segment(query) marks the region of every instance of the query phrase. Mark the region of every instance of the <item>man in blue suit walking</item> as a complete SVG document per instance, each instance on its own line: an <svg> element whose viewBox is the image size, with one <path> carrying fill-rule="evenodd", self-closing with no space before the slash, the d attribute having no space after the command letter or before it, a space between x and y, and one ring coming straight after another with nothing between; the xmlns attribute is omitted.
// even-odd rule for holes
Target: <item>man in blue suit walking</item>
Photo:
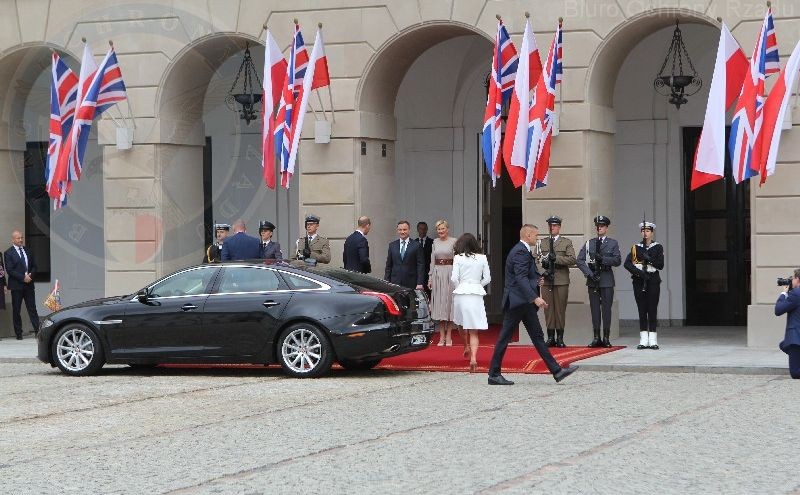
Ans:
<svg viewBox="0 0 800 495"><path fill-rule="evenodd" d="M501 363L515 328L523 322L533 344L558 383L577 370L577 366L561 367L553 357L545 341L537 313L540 307L547 307L547 303L540 296L540 283L541 277L537 270L535 260L530 247L535 245L538 237L538 227L526 223L520 230L520 241L510 250L505 267L505 284L503 296L503 304L504 316L502 328L497 340L489 369L488 385L513 385L513 381L505 379L501 373Z"/></svg>
<svg viewBox="0 0 800 495"><path fill-rule="evenodd" d="M227 238L223 244L221 255L221 261L228 261L253 260L260 258L261 250L261 242L256 238L247 234L245 222L241 219L237 219L232 226L234 235Z"/></svg>

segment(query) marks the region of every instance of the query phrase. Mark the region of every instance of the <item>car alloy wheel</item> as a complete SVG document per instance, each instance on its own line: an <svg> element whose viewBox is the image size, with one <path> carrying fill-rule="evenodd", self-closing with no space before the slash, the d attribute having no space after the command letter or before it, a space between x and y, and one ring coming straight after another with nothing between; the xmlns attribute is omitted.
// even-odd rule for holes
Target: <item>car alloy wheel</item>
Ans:
<svg viewBox="0 0 800 495"><path fill-rule="evenodd" d="M298 324L287 328L283 333L279 345L279 352L281 364L285 372L292 376L299 377L314 377L319 376L329 371L332 363L332 351L328 340L321 330L312 325L304 324Z"/></svg>
<svg viewBox="0 0 800 495"><path fill-rule="evenodd" d="M79 376L93 374L103 365L103 352L98 338L92 330L82 325L68 325L57 333L52 346L54 360L56 364L64 373Z"/></svg>

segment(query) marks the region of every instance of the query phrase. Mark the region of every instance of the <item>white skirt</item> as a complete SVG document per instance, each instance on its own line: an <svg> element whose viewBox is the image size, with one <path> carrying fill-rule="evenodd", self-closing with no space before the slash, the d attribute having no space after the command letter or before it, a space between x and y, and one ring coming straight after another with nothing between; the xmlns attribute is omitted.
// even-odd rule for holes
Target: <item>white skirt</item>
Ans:
<svg viewBox="0 0 800 495"><path fill-rule="evenodd" d="M474 330L488 330L488 325L487 318L483 298L483 296L471 294L455 294L453 297L453 322L465 329Z"/></svg>

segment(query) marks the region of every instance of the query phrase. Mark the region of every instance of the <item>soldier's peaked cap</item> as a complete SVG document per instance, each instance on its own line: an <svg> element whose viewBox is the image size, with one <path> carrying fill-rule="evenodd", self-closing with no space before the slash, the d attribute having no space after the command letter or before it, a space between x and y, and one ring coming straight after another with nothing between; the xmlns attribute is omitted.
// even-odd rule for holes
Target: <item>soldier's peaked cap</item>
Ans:
<svg viewBox="0 0 800 495"><path fill-rule="evenodd" d="M305 217L305 222L306 224L311 223L319 223L321 218L313 214L310 214Z"/></svg>
<svg viewBox="0 0 800 495"><path fill-rule="evenodd" d="M218 223L213 227L215 227L215 231L230 231L231 227L229 224L223 223Z"/></svg>
<svg viewBox="0 0 800 495"><path fill-rule="evenodd" d="M274 231L276 227L273 223L272 223L268 221L264 220L259 222L259 231L266 230Z"/></svg>
<svg viewBox="0 0 800 495"><path fill-rule="evenodd" d="M599 215L594 218L594 223L596 226L600 225L609 226L611 222L610 218L606 216L602 215Z"/></svg>
<svg viewBox="0 0 800 495"><path fill-rule="evenodd" d="M551 215L550 217L545 220L549 224L554 224L561 225L563 220L559 217L555 215Z"/></svg>

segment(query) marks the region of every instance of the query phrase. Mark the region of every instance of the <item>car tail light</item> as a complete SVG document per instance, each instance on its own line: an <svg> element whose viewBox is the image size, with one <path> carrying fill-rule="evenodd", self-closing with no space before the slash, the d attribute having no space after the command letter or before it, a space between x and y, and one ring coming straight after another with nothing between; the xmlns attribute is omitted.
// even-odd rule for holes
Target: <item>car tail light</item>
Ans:
<svg viewBox="0 0 800 495"><path fill-rule="evenodd" d="M383 293L375 292L363 292L363 294L378 297L383 303L389 313L394 316L400 316L401 314L400 310L397 304L393 298L387 294Z"/></svg>

